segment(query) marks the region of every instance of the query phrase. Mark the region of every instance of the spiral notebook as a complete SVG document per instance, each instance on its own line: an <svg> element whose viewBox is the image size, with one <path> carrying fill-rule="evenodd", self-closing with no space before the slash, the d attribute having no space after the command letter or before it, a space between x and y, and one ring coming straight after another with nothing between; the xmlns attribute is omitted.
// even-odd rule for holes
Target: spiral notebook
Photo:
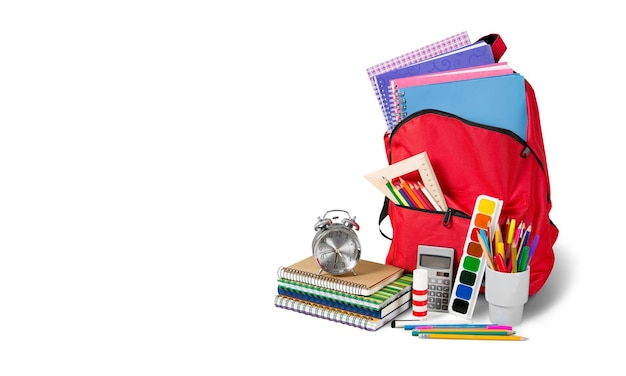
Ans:
<svg viewBox="0 0 626 376"><path fill-rule="evenodd" d="M381 318L390 313L407 301L411 299L413 275L406 272L403 276L379 290L370 296L365 296L353 295L298 282L282 279L278 279L278 294L293 297L298 299L358 313L363 315Z"/></svg>
<svg viewBox="0 0 626 376"><path fill-rule="evenodd" d="M391 321L411 307L412 300L407 301L383 318L376 318L323 305L278 294L275 297L274 303L276 307L289 310L318 318L320 318L356 327L370 331L375 331L381 328L387 323Z"/></svg>
<svg viewBox="0 0 626 376"><path fill-rule="evenodd" d="M402 112L407 109L398 97L398 90L413 86L433 84L471 79L496 76L515 73L506 62L499 63L489 64L475 67L465 68L423 75L406 77L402 78L394 79L390 81L390 88L392 95L393 108L395 112L395 118L396 124L402 120Z"/></svg>
<svg viewBox="0 0 626 376"><path fill-rule="evenodd" d="M387 72L414 64L419 62L463 47L471 44L471 41L466 31L459 33L422 47L412 51L375 65L366 70L379 104L387 122L387 118L385 109L386 105L378 92L375 76ZM391 125L388 122L388 127Z"/></svg>
<svg viewBox="0 0 626 376"><path fill-rule="evenodd" d="M518 73L427 85L413 86L397 90L398 97L406 107L400 116L404 119L412 114L425 109L434 109L451 113L470 121L507 130L514 133L526 142L527 115L525 82L524 77Z"/></svg>
<svg viewBox="0 0 626 376"><path fill-rule="evenodd" d="M320 268L312 255L298 262L286 267L281 266L278 270L278 277L347 293L357 295L367 296L371 295L402 276L404 272L404 269L394 266L361 259L354 269L355 274L350 273L342 275L332 275L325 272L318 274Z"/></svg>
<svg viewBox="0 0 626 376"><path fill-rule="evenodd" d="M440 55L434 57L418 63L379 74L374 77L378 92L384 107L385 115L390 131L397 125L395 113L392 102L392 94L390 85L390 81L394 79L421 75L483 65L495 63L493 53L490 45L483 41L480 41L468 46Z"/></svg>

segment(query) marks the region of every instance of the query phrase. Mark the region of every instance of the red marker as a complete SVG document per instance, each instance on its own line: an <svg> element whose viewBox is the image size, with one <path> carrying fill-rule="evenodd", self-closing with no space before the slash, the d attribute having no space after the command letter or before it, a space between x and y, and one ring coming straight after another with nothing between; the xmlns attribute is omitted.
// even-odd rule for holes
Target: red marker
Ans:
<svg viewBox="0 0 626 376"><path fill-rule="evenodd" d="M496 269L496 271L505 272L507 271L507 268L504 262L504 260L501 254L499 253L497 253L494 257L494 262Z"/></svg>

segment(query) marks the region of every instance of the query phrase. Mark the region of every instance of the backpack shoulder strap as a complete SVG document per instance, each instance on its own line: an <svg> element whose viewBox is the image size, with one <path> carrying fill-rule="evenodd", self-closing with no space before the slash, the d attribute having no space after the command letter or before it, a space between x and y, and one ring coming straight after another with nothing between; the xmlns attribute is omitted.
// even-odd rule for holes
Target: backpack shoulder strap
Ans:
<svg viewBox="0 0 626 376"><path fill-rule="evenodd" d="M492 50L495 62L498 62L506 51L507 47L499 34L490 34L478 39L484 41L491 45Z"/></svg>
<svg viewBox="0 0 626 376"><path fill-rule="evenodd" d="M390 198L385 197L384 201L383 206L379 215L379 224L378 222L379 227L379 231L382 235L384 237L388 239L388 240L392 240L393 239L382 231L381 225L382 223L388 215L389 199Z"/></svg>

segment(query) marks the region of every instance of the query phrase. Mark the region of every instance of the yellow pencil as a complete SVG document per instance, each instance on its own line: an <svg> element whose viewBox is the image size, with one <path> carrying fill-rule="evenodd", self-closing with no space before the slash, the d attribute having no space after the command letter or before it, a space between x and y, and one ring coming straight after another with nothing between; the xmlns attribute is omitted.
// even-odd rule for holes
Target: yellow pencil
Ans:
<svg viewBox="0 0 626 376"><path fill-rule="evenodd" d="M471 328L434 328L432 329L413 329L413 335L416 335L424 333L437 334L461 334L484 335L508 335L508 336L516 334L516 332L512 330L502 329Z"/></svg>
<svg viewBox="0 0 626 376"><path fill-rule="evenodd" d="M424 333L420 333L418 338L435 339L451 339L474 340L497 340L520 341L524 341L528 339L528 338L517 335L487 335L475 334L477 335L469 334L444 334Z"/></svg>
<svg viewBox="0 0 626 376"><path fill-rule="evenodd" d="M512 243L513 239L514 231L515 231L516 219L511 219L510 224L508 230L507 238L506 242L510 245Z"/></svg>

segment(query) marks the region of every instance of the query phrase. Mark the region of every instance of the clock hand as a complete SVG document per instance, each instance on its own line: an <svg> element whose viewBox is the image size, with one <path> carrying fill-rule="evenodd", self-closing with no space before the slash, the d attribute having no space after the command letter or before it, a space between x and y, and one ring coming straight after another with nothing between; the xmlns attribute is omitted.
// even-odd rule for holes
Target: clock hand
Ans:
<svg viewBox="0 0 626 376"><path fill-rule="evenodd" d="M318 247L319 251L318 253L320 256L325 255L331 253L336 253L335 249L327 244L320 244L319 249Z"/></svg>

